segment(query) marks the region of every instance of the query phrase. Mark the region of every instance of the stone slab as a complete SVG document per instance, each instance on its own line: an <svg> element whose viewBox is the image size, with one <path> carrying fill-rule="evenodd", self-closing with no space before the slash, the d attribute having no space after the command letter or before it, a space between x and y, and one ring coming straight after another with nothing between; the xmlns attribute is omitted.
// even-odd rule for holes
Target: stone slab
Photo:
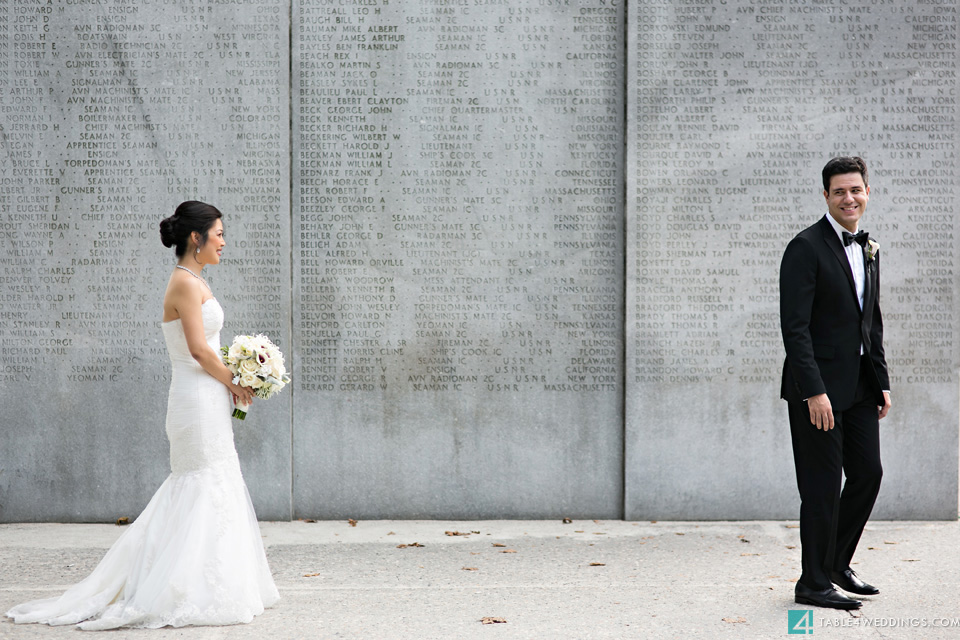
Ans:
<svg viewBox="0 0 960 640"><path fill-rule="evenodd" d="M892 376L894 409L881 425L885 478L874 515L887 518L956 518L958 429L957 253L954 238L958 231L955 159L956 60L952 52L957 22L951 10L935 5L903 7L890 3L703 2L657 1L631 4L628 26L627 301L626 518L710 518L795 517L798 504L785 404L778 399L783 350L779 330L779 262L788 239L826 213L819 173L830 156L862 155L870 166L871 198L862 226L882 243L885 345Z"/></svg>
<svg viewBox="0 0 960 640"><path fill-rule="evenodd" d="M0 225L5 253L0 257L0 350L7 354L0 391L0 521L102 521L138 513L169 471L164 425L169 366L160 328L161 300L175 257L159 243L158 224L181 200L202 199L224 211L228 245L221 265L205 273L226 312L225 342L237 333L264 331L289 349L289 124L285 114L289 98L288 13L285 3L272 1L227 7L188 2L90 3L3 3L4 20L0 30L0 128ZM265 517L290 517L290 395L269 404L258 404L250 419L236 429L243 465L259 513Z"/></svg>
<svg viewBox="0 0 960 640"><path fill-rule="evenodd" d="M294 336L296 347L294 411L294 504L297 517L425 517L618 516L622 506L622 140L623 6L596 1L555 8L541 2L367 3L303 2L294 3Z"/></svg>

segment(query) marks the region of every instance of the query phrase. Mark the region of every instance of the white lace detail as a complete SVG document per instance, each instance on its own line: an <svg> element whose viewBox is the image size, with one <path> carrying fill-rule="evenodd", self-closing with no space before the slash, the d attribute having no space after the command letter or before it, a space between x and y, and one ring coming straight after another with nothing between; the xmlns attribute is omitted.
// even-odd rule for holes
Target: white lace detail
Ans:
<svg viewBox="0 0 960 640"><path fill-rule="evenodd" d="M256 518L242 475L234 444L230 412L231 397L225 386L205 373L189 353L180 321L162 323L172 368L166 427L170 445L171 473L133 524L129 526L88 577L71 588L61 597L32 601L13 608L6 614L17 622L40 622L54 625L77 624L86 631L126 627L157 628L165 626L223 625L247 622L280 599L267 563ZM218 351L224 312L214 298L202 304L203 327L209 346Z"/></svg>

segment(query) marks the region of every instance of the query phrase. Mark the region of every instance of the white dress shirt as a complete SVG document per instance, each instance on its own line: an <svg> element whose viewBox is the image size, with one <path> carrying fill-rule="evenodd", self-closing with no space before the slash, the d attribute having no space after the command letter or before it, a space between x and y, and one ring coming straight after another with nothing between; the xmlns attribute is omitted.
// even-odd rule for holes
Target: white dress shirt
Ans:
<svg viewBox="0 0 960 640"><path fill-rule="evenodd" d="M863 310L863 306L865 283L865 269L863 248L858 242L853 242L848 245L844 246L845 251L853 276L860 309ZM841 226L828 212L825 216L837 234L843 245L843 232L850 232ZM860 352L862 356L864 353L864 349L861 341Z"/></svg>
<svg viewBox="0 0 960 640"><path fill-rule="evenodd" d="M865 284L865 268L863 247L858 243L854 242L844 247L845 251L853 276L860 308L863 309L863 305ZM848 231L844 228L828 213L826 217L837 234L842 244L843 242L843 232Z"/></svg>

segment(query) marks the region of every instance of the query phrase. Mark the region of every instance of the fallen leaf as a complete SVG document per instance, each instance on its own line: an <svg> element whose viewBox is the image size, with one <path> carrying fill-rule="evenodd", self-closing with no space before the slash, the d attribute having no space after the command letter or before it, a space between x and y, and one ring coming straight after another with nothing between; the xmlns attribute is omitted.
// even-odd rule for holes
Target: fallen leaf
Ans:
<svg viewBox="0 0 960 640"><path fill-rule="evenodd" d="M747 623L746 619L741 616L736 617L738 618L723 618L722 620L725 622L733 624L743 623Z"/></svg>
<svg viewBox="0 0 960 640"><path fill-rule="evenodd" d="M478 534L478 535L482 532L478 531L471 531L472 534Z"/></svg>
<svg viewBox="0 0 960 640"><path fill-rule="evenodd" d="M462 567L462 570L467 571L477 571L478 569L478 567Z"/></svg>
<svg viewBox="0 0 960 640"><path fill-rule="evenodd" d="M563 524L570 524L573 522L572 519L568 518L563 518L562 521Z"/></svg>
<svg viewBox="0 0 960 640"><path fill-rule="evenodd" d="M894 545L898 543L894 541L884 541L884 544L890 545Z"/></svg>
<svg viewBox="0 0 960 640"><path fill-rule="evenodd" d="M682 532L675 532L675 535L679 536L683 536L686 534Z"/></svg>
<svg viewBox="0 0 960 640"><path fill-rule="evenodd" d="M740 536L740 541L743 543L750 543L750 540L749 540L742 536Z"/></svg>
<svg viewBox="0 0 960 640"><path fill-rule="evenodd" d="M746 552L739 554L742 556L740 557L747 556L758 556L761 554L757 553L751 553Z"/></svg>
<svg viewBox="0 0 960 640"><path fill-rule="evenodd" d="M604 532L594 532L593 535L606 535L606 533ZM682 535L681 533L680 535Z"/></svg>
<svg viewBox="0 0 960 640"><path fill-rule="evenodd" d="M311 573L309 574L304 574L303 578L304 577L315 577L320 575L320 573Z"/></svg>
<svg viewBox="0 0 960 640"><path fill-rule="evenodd" d="M302 522L309 523L315 523L318 522L314 519L301 519Z"/></svg>
<svg viewBox="0 0 960 640"><path fill-rule="evenodd" d="M919 559L904 559L904 561L909 562L918 562L921 560Z"/></svg>
<svg viewBox="0 0 960 640"><path fill-rule="evenodd" d="M499 617L485 617L481 619L481 624L485 624L507 623L506 619Z"/></svg>
<svg viewBox="0 0 960 640"><path fill-rule="evenodd" d="M356 527L357 525L357 520L353 519L349 519L348 522L351 527Z"/></svg>
<svg viewBox="0 0 960 640"><path fill-rule="evenodd" d="M505 544L499 543L493 543L492 546L494 547L501 548L505 548L506 546Z"/></svg>
<svg viewBox="0 0 960 640"><path fill-rule="evenodd" d="M789 549L796 549L796 546L792 545L787 545L786 548Z"/></svg>
<svg viewBox="0 0 960 640"><path fill-rule="evenodd" d="M129 517L119 517L116 521L116 525L119 526L128 525L129 523Z"/></svg>
<svg viewBox="0 0 960 640"><path fill-rule="evenodd" d="M784 526L786 527L784 528L799 529L799 525L797 524L788 524Z"/></svg>
<svg viewBox="0 0 960 640"><path fill-rule="evenodd" d="M505 549L500 553L517 553L517 551L513 549Z"/></svg>
<svg viewBox="0 0 960 640"><path fill-rule="evenodd" d="M425 546L417 542L413 542L415 543L397 545L396 549L397 548L400 549L417 547L421 548Z"/></svg>
<svg viewBox="0 0 960 640"><path fill-rule="evenodd" d="M876 547L868 547L868 550L878 550L878 548Z"/></svg>
<svg viewBox="0 0 960 640"><path fill-rule="evenodd" d="M605 563L601 563L593 562L588 565L589 566L606 566Z"/></svg>
<svg viewBox="0 0 960 640"><path fill-rule="evenodd" d="M583 533L586 531L582 530L576 530L575 533Z"/></svg>
<svg viewBox="0 0 960 640"><path fill-rule="evenodd" d="M395 532L391 531L386 534L386 535L390 536L391 535L396 535Z"/></svg>
<svg viewBox="0 0 960 640"><path fill-rule="evenodd" d="M467 537L471 534L469 532L449 531L445 531L445 535L448 536L462 536Z"/></svg>

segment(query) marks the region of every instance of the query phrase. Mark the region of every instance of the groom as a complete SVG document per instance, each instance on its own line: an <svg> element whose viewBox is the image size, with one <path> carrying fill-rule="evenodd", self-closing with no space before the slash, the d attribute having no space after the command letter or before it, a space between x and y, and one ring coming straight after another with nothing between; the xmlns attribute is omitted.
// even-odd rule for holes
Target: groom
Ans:
<svg viewBox="0 0 960 640"><path fill-rule="evenodd" d="M862 603L835 590L834 585L854 595L876 595L880 590L862 581L850 568L851 560L880 488L882 472L879 448L879 422L890 410L889 381L882 343L882 322L879 301L879 245L858 228L870 194L866 164L860 157L840 157L830 160L821 171L828 214L793 238L785 250L780 270L780 302L781 328L786 354L780 396L787 401L797 480L801 499L800 530L803 571L794 591L796 603L841 609L857 609ZM841 493L842 473L847 477Z"/></svg>

